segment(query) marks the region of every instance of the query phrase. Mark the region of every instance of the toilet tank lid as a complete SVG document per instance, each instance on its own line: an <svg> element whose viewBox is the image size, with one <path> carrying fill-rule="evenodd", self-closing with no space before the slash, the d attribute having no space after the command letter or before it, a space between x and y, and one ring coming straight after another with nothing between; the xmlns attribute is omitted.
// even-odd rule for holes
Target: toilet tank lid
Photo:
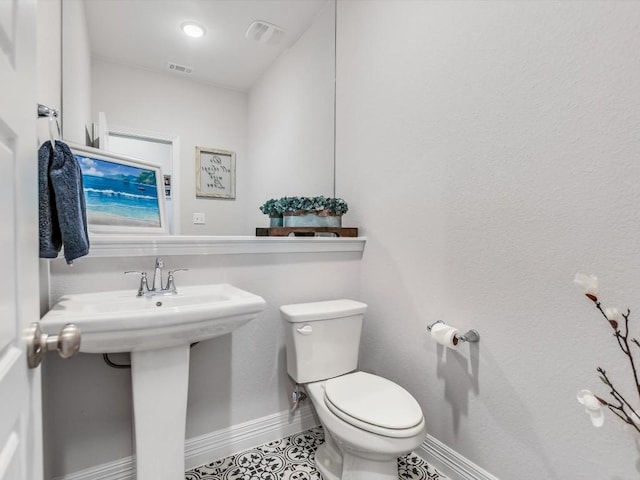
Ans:
<svg viewBox="0 0 640 480"><path fill-rule="evenodd" d="M284 319L292 323L303 322L308 322L316 320L324 320L334 318L339 318L362 314L366 311L367 305L361 302L345 299L286 305L280 307L281 314Z"/></svg>

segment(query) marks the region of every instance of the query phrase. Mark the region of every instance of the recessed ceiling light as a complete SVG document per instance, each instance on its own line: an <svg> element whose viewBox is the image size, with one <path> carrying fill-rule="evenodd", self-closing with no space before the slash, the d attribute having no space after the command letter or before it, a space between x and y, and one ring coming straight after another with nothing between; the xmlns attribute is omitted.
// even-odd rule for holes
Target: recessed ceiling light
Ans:
<svg viewBox="0 0 640 480"><path fill-rule="evenodd" d="M191 37L196 38L202 37L205 33L205 28L200 25L194 22L185 22L181 24L181 30L187 35Z"/></svg>

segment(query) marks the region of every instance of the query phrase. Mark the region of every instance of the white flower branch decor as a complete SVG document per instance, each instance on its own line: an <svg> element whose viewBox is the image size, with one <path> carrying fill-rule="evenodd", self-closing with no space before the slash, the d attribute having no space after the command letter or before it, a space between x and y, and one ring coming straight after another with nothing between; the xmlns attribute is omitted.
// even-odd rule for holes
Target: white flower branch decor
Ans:
<svg viewBox="0 0 640 480"><path fill-rule="evenodd" d="M636 390L640 400L640 385L636 363L632 350L633 344L640 349L640 342L634 338L629 338L629 325L630 309L623 315L615 308L609 308L603 309L598 298L598 281L595 275L575 274L574 282L582 287L587 298L591 300L613 330L613 336L616 340L622 352L628 360L632 373ZM583 390L578 393L577 398L591 418L592 424L596 427L602 426L604 421L603 408L607 408L629 427L640 433L640 418L638 412L615 386L603 368L598 367L599 379L608 387L611 399L606 400L587 390ZM621 330L620 324L624 324Z"/></svg>

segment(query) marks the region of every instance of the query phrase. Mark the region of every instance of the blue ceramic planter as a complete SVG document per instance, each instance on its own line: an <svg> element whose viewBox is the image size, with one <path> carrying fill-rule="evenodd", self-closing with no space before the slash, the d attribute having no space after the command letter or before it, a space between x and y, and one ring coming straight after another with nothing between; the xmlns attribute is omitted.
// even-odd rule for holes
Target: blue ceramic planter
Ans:
<svg viewBox="0 0 640 480"><path fill-rule="evenodd" d="M272 216L270 216L269 218L270 224L269 222L270 227L283 227L283 217L281 216L276 217Z"/></svg>
<svg viewBox="0 0 640 480"><path fill-rule="evenodd" d="M341 227L341 216L337 215L332 215L324 211L315 213L303 212L302 213L296 212L285 212L283 218L284 222L283 223L284 227Z"/></svg>

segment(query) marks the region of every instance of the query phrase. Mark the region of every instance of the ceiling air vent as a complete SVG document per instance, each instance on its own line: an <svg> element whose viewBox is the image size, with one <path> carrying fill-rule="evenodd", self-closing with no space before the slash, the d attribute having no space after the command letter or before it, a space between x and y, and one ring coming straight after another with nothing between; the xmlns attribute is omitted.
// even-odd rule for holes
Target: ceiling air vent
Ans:
<svg viewBox="0 0 640 480"><path fill-rule="evenodd" d="M245 34L247 38L264 44L274 45L280 43L285 33L284 29L276 25L263 21L257 20L252 23Z"/></svg>
<svg viewBox="0 0 640 480"><path fill-rule="evenodd" d="M187 75L193 74L192 73L194 68L186 66L177 64L176 63L168 62L168 70L174 72L181 73Z"/></svg>

